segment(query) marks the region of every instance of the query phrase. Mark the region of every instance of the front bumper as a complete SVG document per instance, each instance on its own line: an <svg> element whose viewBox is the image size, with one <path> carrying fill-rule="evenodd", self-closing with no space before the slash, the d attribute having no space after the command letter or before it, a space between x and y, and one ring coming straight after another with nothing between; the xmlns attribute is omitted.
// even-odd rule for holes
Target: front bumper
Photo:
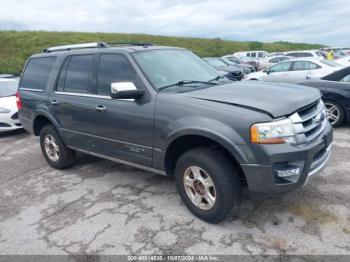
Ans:
<svg viewBox="0 0 350 262"><path fill-rule="evenodd" d="M11 113L5 113L7 114L1 113L0 114L0 132L3 132L15 130L23 128L18 117L18 113L14 111L9 112Z"/></svg>
<svg viewBox="0 0 350 262"><path fill-rule="evenodd" d="M288 144L270 145L256 145L242 146L241 150L246 152L253 163L241 164L242 169L245 175L248 185L249 191L266 195L273 195L292 191L306 184L310 178L315 176L323 170L329 161L331 154L331 143L333 139L333 130L328 122L327 126L322 134L309 144L296 146L292 146ZM282 181L277 177L276 168L278 166L288 165L290 163L302 163L302 170L296 181Z"/></svg>

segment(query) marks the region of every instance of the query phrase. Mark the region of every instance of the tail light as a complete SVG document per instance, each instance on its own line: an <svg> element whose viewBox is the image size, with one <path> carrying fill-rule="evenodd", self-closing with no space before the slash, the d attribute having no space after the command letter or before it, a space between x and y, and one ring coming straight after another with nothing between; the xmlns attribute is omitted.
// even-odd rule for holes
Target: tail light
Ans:
<svg viewBox="0 0 350 262"><path fill-rule="evenodd" d="M22 103L20 95L18 91L16 93L16 101L18 110L22 109Z"/></svg>

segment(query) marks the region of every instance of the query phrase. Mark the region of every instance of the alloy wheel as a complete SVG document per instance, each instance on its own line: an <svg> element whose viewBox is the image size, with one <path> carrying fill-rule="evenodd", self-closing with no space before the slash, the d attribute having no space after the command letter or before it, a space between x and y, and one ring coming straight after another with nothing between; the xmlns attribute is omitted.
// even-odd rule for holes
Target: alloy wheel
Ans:
<svg viewBox="0 0 350 262"><path fill-rule="evenodd" d="M55 139L53 136L48 134L48 135L45 136L44 141L44 145L45 151L50 160L54 161L58 161L60 155L59 148Z"/></svg>
<svg viewBox="0 0 350 262"><path fill-rule="evenodd" d="M183 182L185 189L187 195L194 205L199 208L203 210L207 210L211 209L215 205L216 199L216 192L214 184L211 178L208 173L201 168L197 166L190 166L185 170L183 178Z"/></svg>
<svg viewBox="0 0 350 262"><path fill-rule="evenodd" d="M327 114L327 118L332 125L333 125L338 122L340 117L340 113L339 108L335 105L331 103L325 103L326 110Z"/></svg>

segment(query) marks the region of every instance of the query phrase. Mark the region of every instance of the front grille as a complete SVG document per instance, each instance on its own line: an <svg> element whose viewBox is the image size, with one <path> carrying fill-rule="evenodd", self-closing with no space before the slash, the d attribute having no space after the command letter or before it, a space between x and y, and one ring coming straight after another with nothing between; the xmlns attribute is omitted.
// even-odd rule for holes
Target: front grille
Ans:
<svg viewBox="0 0 350 262"><path fill-rule="evenodd" d="M306 107L299 110L294 114L290 118L292 121L297 134L296 139L296 143L299 144L307 143L311 142L319 136L324 130L327 122L325 109L323 104L320 99L318 101Z"/></svg>

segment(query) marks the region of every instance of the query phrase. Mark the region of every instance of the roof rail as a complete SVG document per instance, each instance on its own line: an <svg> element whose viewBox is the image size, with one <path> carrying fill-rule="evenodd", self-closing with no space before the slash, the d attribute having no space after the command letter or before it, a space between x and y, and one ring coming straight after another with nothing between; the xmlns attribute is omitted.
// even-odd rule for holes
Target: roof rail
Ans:
<svg viewBox="0 0 350 262"><path fill-rule="evenodd" d="M150 46L154 46L154 44L152 43L145 43L129 42L113 42L111 43L107 43L107 45L112 46L142 46L146 48L146 47Z"/></svg>
<svg viewBox="0 0 350 262"><path fill-rule="evenodd" d="M103 42L95 42L93 43L87 43L79 44L67 45L51 47L43 50L44 53L47 53L59 51L66 51L78 49L93 48L106 48L110 46L107 43Z"/></svg>

